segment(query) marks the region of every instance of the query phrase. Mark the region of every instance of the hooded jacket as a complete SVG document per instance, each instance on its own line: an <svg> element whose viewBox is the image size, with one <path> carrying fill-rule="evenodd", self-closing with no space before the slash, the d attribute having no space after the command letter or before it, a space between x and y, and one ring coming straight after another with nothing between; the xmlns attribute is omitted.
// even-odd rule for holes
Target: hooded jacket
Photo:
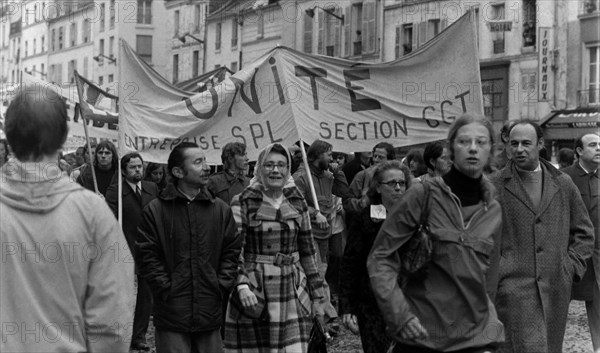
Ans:
<svg viewBox="0 0 600 353"><path fill-rule="evenodd" d="M221 200L213 197L207 190L200 192L192 202L177 190L173 184L168 184L156 200L151 201L144 210L136 244L136 254L140 272L150 285L154 296L154 325L160 330L189 333L218 330L222 323L222 302L235 284L238 260L242 244L242 239L237 230L231 209Z"/></svg>
<svg viewBox="0 0 600 353"><path fill-rule="evenodd" d="M134 291L133 260L118 223L105 202L95 194L70 181L66 175L57 171L58 167L41 163L24 163L13 161L4 166L0 175L0 241L3 245L2 262L0 266L0 320L3 324L0 352L128 352L131 331L129 323L133 321Z"/></svg>

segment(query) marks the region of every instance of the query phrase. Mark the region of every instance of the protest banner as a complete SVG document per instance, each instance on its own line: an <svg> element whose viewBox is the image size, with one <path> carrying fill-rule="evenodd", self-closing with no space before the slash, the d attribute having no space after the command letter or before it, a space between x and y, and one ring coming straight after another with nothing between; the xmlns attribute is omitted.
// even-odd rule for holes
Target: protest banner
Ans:
<svg viewBox="0 0 600 353"><path fill-rule="evenodd" d="M119 137L122 153L137 151L148 161L165 162L171 150L182 141L195 142L204 150L209 163L220 163L221 150L226 143L238 141L246 144L249 158L256 159L259 151L270 143L278 142L288 146L301 139L309 143L318 138L331 143L337 151L370 151L377 142L387 141L396 146L404 146L444 139L450 124L463 113L483 115L479 65L473 25L466 14L418 50L396 61L376 64L365 64L337 58L304 54L288 48L276 47L240 71L204 92L195 94L174 87L137 56L125 41L120 40L120 108Z"/></svg>

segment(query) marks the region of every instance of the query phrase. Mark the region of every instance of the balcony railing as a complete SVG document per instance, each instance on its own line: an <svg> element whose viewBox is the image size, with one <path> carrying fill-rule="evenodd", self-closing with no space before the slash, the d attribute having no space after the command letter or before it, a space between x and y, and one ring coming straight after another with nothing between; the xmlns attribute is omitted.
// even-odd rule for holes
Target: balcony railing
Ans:
<svg viewBox="0 0 600 353"><path fill-rule="evenodd" d="M600 106L600 89L596 89L592 90L579 90L578 93L578 106L581 107L587 107Z"/></svg>
<svg viewBox="0 0 600 353"><path fill-rule="evenodd" d="M504 39L493 40L493 53L496 54L500 53L504 53Z"/></svg>

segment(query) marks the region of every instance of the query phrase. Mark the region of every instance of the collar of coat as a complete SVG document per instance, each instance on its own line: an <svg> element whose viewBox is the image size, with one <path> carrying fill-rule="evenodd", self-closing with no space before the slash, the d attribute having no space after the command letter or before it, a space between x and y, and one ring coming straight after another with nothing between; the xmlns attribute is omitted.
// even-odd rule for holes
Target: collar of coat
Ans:
<svg viewBox="0 0 600 353"><path fill-rule="evenodd" d="M262 201L263 197L263 192L259 186L251 185L245 189L240 195L240 201L251 199L258 200ZM301 200L305 198L303 196L295 186L291 187L287 187L283 189L283 194L284 198L291 201L295 199Z"/></svg>
<svg viewBox="0 0 600 353"><path fill-rule="evenodd" d="M575 163L575 167L578 172L578 175L582 177L587 175L589 174L593 174L597 177L600 177L600 168L598 168L592 173L588 173L581 165L579 161Z"/></svg>
<svg viewBox="0 0 600 353"><path fill-rule="evenodd" d="M482 193L482 200L485 208L495 199L496 190L493 184L486 175L482 175L480 182L480 186ZM429 182L438 186L444 191L450 194L452 192L449 186L445 182L442 177L438 176L429 179L429 181L424 182Z"/></svg>
<svg viewBox="0 0 600 353"><path fill-rule="evenodd" d="M160 194L159 198L166 201L181 199L187 202L189 200L186 196L179 192L173 183L169 183L165 188ZM205 188L201 188L203 189L195 196L194 201L207 201L214 202L215 200L211 193Z"/></svg>
<svg viewBox="0 0 600 353"><path fill-rule="evenodd" d="M257 220L285 220L300 217L300 210L297 202L302 201L304 198L296 187L287 187L283 189L283 194L284 200L278 209L275 209L268 203L263 202L263 192L259 184L248 186L240 195L240 202L244 203L247 200L252 201L253 204L260 205L257 210L255 216Z"/></svg>
<svg viewBox="0 0 600 353"><path fill-rule="evenodd" d="M553 178L555 178L563 173L558 170L552 164L545 160L540 158L539 160L541 168L544 172L549 174ZM501 177L504 179L510 179L518 173L516 167L516 163L511 159L508 163L506 167L501 171Z"/></svg>

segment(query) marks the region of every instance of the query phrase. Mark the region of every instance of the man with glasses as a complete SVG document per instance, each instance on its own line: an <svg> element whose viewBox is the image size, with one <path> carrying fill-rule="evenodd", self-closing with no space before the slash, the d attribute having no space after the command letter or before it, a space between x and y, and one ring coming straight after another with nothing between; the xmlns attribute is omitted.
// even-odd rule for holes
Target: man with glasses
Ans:
<svg viewBox="0 0 600 353"><path fill-rule="evenodd" d="M154 295L154 324L156 328L156 352L223 352L220 328L223 322L222 303L235 284L239 256L241 251L242 239L238 233L231 209L221 200L213 197L207 189L210 171L201 148L197 144L185 142L173 149L168 160L168 170L173 178L173 183L167 185L164 191L144 209L143 217L138 230L136 253L140 273L147 281Z"/></svg>

